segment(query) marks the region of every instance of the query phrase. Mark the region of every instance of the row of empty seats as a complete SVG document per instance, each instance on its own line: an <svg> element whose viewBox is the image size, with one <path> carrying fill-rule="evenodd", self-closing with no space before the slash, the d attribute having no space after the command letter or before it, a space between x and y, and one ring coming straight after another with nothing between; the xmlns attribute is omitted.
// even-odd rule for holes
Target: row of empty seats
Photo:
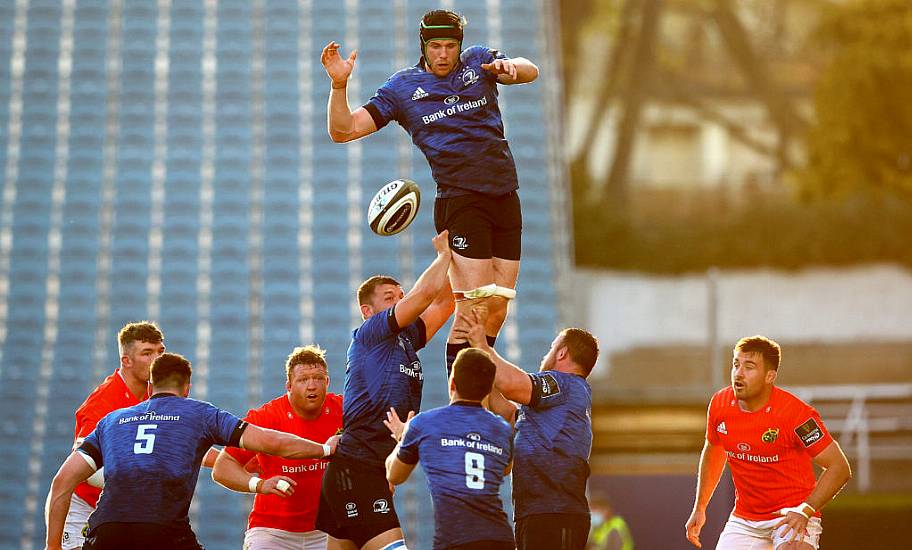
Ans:
<svg viewBox="0 0 912 550"><path fill-rule="evenodd" d="M222 1L214 9L214 41L206 42L209 7L202 1L144 2L79 1L73 4L72 27L68 27L65 2L31 0L22 18L15 2L0 2L0 188L15 200L0 204L0 230L10 234L8 264L0 260L0 295L6 306L0 333L0 433L21 443L7 446L0 468L0 549L43 546L43 501L53 475L72 445L73 412L92 388L118 366L115 332L128 321L154 316L165 332L167 347L207 366L203 397L238 414L284 391L284 359L305 333L328 350L333 390L341 393L346 352L353 323L353 282L381 272L412 282L431 259L433 184L427 164L399 127L391 127L353 147L331 143L325 132L326 79L318 52L330 39L361 48L353 104L366 100L404 58L411 65L418 57L413 25L433 2L360 2L354 15L341 2ZM551 210L550 143L557 131L542 111L549 83L503 91L508 136L518 163L525 218L524 253L515 318L515 342L501 336L500 348L522 348L525 367L534 368L556 329L554 219ZM193 509L194 527L208 549L239 547L251 501L214 484L203 474ZM406 176L420 183L426 204L405 236L379 239L364 222L367 201L382 182ZM498 49L539 60L546 53L528 36L545 32L538 3L504 2L515 17L501 17ZM427 491L420 474L396 495L411 545L429 546L433 528ZM424 409L447 403L442 337L422 351L426 374ZM488 1L457 2L470 21L466 43L489 43ZM21 481L30 464L37 464L37 492ZM398 51L397 27L406 33L405 51ZM72 36L72 51L61 51L61 36ZM167 52L158 52L163 27L167 32ZM60 73L61 59L71 56L70 71ZM164 73L155 61L163 54L169 62ZM169 7L166 29L158 7ZM204 68L206 55L217 59L214 67ZM48 237L60 233L59 246Z"/></svg>

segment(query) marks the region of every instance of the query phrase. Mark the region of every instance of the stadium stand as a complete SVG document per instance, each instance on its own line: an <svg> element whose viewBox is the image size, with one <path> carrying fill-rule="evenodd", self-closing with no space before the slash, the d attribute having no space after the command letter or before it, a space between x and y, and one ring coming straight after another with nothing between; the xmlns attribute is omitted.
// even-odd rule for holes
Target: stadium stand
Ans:
<svg viewBox="0 0 912 550"><path fill-rule="evenodd" d="M194 395L240 414L283 391L285 357L293 346L313 341L327 349L334 391L341 393L350 331L356 321L353 286L372 273L389 273L410 285L431 254L433 183L425 161L399 128L389 128L362 144L334 145L325 132L326 79L318 54L332 38L361 51L351 91L353 104L367 99L390 73L417 60L416 21L437 4L423 0L325 2L260 0L127 2L122 0L23 0L0 3L0 323L0 433L21 443L5 445L0 470L0 549L43 547L43 504L52 476L72 446L73 412L97 383L117 367L116 332L127 321L154 317L165 332L167 347L194 361ZM546 73L535 85L502 90L507 131L518 165L525 216L523 269L514 311L497 345L507 356L533 370L557 329L559 275L568 261L561 196L561 170L554 150L560 132L554 113L556 53L544 47L551 29L544 2L467 0L451 3L468 17L467 43L482 43L536 60ZM193 524L207 549L237 548L241 543L249 500L215 485L203 472L191 511ZM367 201L381 183L404 176L420 183L426 201L412 229L394 238L377 238L364 221ZM423 477L418 474L396 494L411 547L428 547L433 529ZM442 341L435 341L421 354L425 365L425 409L446 403Z"/></svg>

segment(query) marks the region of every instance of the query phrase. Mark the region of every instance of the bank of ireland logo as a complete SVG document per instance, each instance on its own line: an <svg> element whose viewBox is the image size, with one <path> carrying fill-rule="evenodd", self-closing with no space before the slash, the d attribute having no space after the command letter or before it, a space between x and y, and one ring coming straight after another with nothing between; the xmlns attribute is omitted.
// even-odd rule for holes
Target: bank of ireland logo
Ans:
<svg viewBox="0 0 912 550"><path fill-rule="evenodd" d="M444 103L448 105L452 105L458 102L460 98L458 95L451 95L444 99Z"/></svg>
<svg viewBox="0 0 912 550"><path fill-rule="evenodd" d="M762 435L762 441L768 443L773 443L777 439L780 430L777 428L768 428Z"/></svg>
<svg viewBox="0 0 912 550"><path fill-rule="evenodd" d="M387 500L383 499L376 499L373 504L373 512L376 513L387 514L389 511L389 505Z"/></svg>
<svg viewBox="0 0 912 550"><path fill-rule="evenodd" d="M477 433L473 432L466 434L466 438L473 441L477 441L476 442L481 440L481 436Z"/></svg>
<svg viewBox="0 0 912 550"><path fill-rule="evenodd" d="M743 443L738 443L737 447L739 451L744 452L749 452L751 448L749 444L745 443L741 442Z"/></svg>

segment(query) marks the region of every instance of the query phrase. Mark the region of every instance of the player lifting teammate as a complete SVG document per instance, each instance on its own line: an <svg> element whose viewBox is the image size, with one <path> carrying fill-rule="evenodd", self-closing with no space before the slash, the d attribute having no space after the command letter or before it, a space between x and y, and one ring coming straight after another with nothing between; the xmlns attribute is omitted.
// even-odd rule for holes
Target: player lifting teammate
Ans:
<svg viewBox="0 0 912 550"><path fill-rule="evenodd" d="M405 548L398 518L393 505L391 489L386 480L384 461L395 445L381 420L392 407L403 417L409 412L420 410L423 375L417 351L425 345L453 313L453 298L447 284L447 270L452 262L447 232L443 231L432 240L438 256L418 279L410 292L405 295L397 280L382 276L371 277L357 290L358 300L364 322L354 331L348 352L343 404L344 431L335 456L324 475L316 527L330 535L331 543L345 549L391 550Z"/></svg>
<svg viewBox="0 0 912 550"><path fill-rule="evenodd" d="M403 425L392 410L387 425L393 436L399 443L386 460L387 480L397 485L406 481L420 460L423 466L433 501L435 521L434 550L514 550L515 542L498 492L512 461L513 431L510 424L482 407L482 401L492 390L496 367L488 354L478 349L471 348L460 351L454 364L449 382L450 405L419 414Z"/></svg>
<svg viewBox="0 0 912 550"><path fill-rule="evenodd" d="M339 43L331 42L323 49L321 60L331 81L328 111L328 132L335 142L347 142L371 134L395 119L408 133L429 162L437 188L434 217L437 231L449 230L449 245L454 253L449 275L459 311L467 310L483 298L490 312L486 325L486 333L492 346L506 316L508 299L514 298L520 263L522 221L515 164L506 139L497 99L497 84L523 84L537 79L538 68L523 57L508 58L500 52L483 46L472 46L462 51L464 17L451 11L435 10L425 14L420 23L419 37L422 56L416 65L396 72L365 105L352 111L349 107L346 86L354 68L357 51L344 59L339 55ZM469 345L451 332L447 346L447 370L459 351Z"/></svg>

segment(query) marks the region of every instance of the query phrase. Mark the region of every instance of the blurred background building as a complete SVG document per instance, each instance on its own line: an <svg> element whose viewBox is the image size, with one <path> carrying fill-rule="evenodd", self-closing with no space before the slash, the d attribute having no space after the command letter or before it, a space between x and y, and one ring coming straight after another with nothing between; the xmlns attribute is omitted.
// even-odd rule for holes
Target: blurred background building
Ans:
<svg viewBox="0 0 912 550"><path fill-rule="evenodd" d="M501 90L506 129L518 166L525 217L520 292L498 344L508 358L534 371L558 327L576 323L599 335L604 354L594 374L592 484L627 521L637 548L689 549L682 530L690 511L709 395L727 382L730 348L738 337L761 332L784 344L780 382L817 406L851 458L857 477L826 511L824 548L897 548L901 529L912 517L912 232L912 106L912 9L905 0L344 0L14 0L0 3L0 435L0 549L42 547L43 504L51 478L72 445L73 412L93 387L117 366L116 331L129 320L156 319L169 347L195 363L193 394L239 414L283 391L283 360L294 345L315 342L328 349L334 391L341 392L349 332L358 322L353 289L370 273L391 273L410 285L431 256L433 184L425 161L399 128L386 129L363 143L333 144L325 133L326 78L318 54L331 39L360 52L349 95L359 105L393 72L418 60L416 21L430 8L453 8L467 16L466 44L482 43L537 62L543 72L535 84ZM208 549L238 548L246 522L247 497L229 494L202 475L192 510L193 525ZM406 176L421 183L426 203L411 229L393 239L373 236L363 219L368 199L381 184ZM419 476L396 494L411 547L429 547L433 527L424 479ZM441 341L424 350L426 409L446 402ZM711 548L732 505L732 488L726 480L717 491L703 539Z"/></svg>

